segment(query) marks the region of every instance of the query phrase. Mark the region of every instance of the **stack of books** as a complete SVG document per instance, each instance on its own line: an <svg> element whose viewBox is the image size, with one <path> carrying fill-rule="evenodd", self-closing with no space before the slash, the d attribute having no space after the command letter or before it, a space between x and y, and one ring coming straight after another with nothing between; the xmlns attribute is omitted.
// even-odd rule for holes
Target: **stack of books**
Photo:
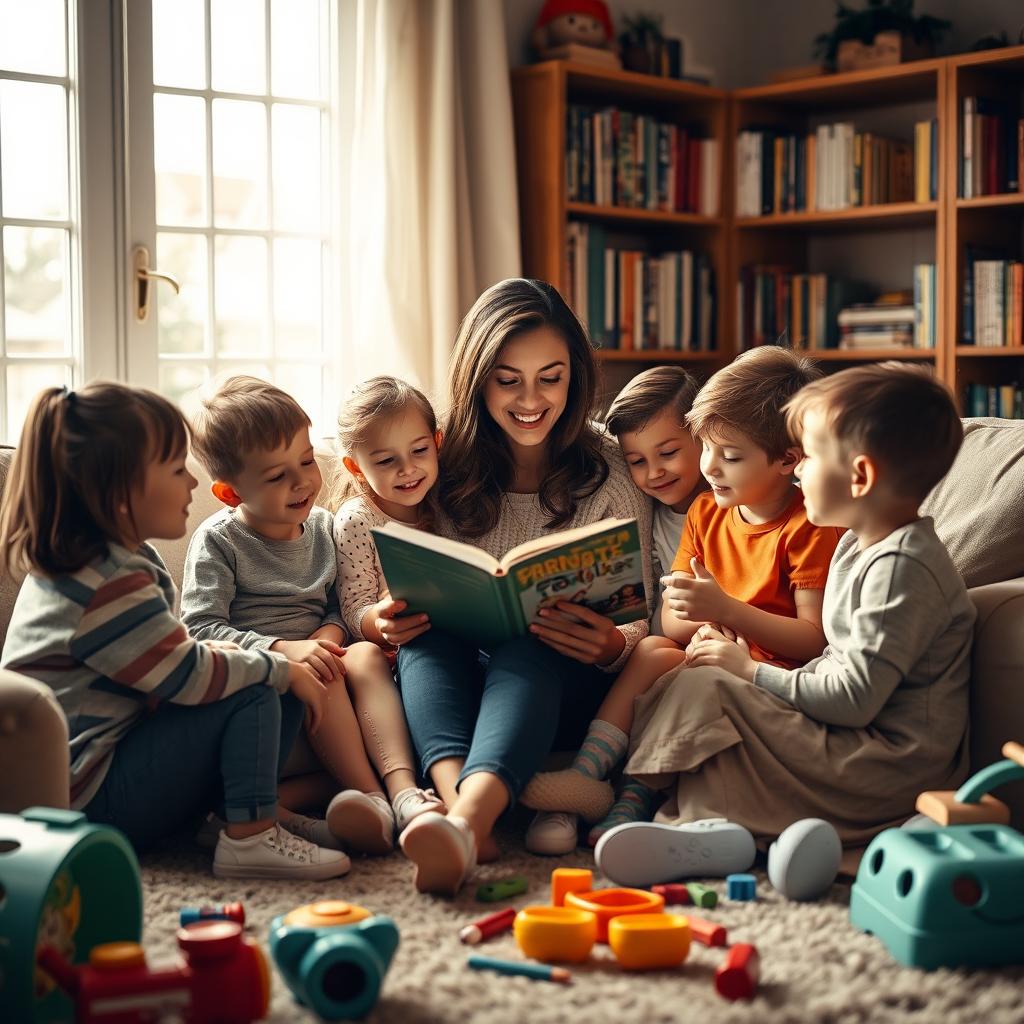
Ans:
<svg viewBox="0 0 1024 1024"><path fill-rule="evenodd" d="M882 296L870 303L857 303L840 311L838 318L840 333L840 349L854 350L893 347L912 347L914 342L915 306L910 295L900 292Z"/></svg>
<svg viewBox="0 0 1024 1024"><path fill-rule="evenodd" d="M966 416L981 417L991 416L1016 419L1024 419L1024 391L1018 383L993 386L976 383L971 383L964 388L963 407Z"/></svg>
<svg viewBox="0 0 1024 1024"><path fill-rule="evenodd" d="M721 173L717 140L703 138L691 129L614 107L595 109L571 103L568 110L566 166L568 201L631 207L666 212L690 212L717 217L719 210L719 184Z"/></svg>
<svg viewBox="0 0 1024 1024"><path fill-rule="evenodd" d="M812 134L785 133L772 128L745 130L737 137L737 215L755 216L804 211L825 211L905 201L927 201L937 196L937 132L932 121L916 125L914 145L869 133L857 133L852 123L844 122L819 126Z"/></svg>
<svg viewBox="0 0 1024 1024"><path fill-rule="evenodd" d="M1009 110L1006 101L982 97L969 96L962 99L962 115L961 147L959 165L959 193L964 199L987 195L1024 191L1020 170L1024 157L1024 121Z"/></svg>
<svg viewBox="0 0 1024 1024"><path fill-rule="evenodd" d="M716 349L716 306L714 270L707 254L686 250L656 254L610 247L603 227L571 221L568 226L569 300L579 318L586 325L593 342L605 348L628 350L675 350L708 351Z"/></svg>
<svg viewBox="0 0 1024 1024"><path fill-rule="evenodd" d="M1024 343L1024 266L1019 260L999 258L983 250L968 246L965 255L964 295L963 300L963 343L989 347L1020 346Z"/></svg>

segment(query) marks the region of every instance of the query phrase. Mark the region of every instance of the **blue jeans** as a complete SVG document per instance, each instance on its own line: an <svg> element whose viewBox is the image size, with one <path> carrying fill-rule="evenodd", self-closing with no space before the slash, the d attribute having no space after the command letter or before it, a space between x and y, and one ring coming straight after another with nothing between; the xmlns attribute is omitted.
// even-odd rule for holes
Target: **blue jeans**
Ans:
<svg viewBox="0 0 1024 1024"><path fill-rule="evenodd" d="M272 687L256 684L247 687L225 699L200 706L164 704L128 732L116 745L113 760L100 788L84 810L90 821L112 825L124 832L137 850L144 850L158 840L178 831L190 818L215 806L228 822L256 821L275 816L278 778L303 721L304 707L291 693L280 696Z"/></svg>
<svg viewBox="0 0 1024 1024"><path fill-rule="evenodd" d="M615 676L563 656L532 637L515 638L496 650L485 665L474 646L434 628L398 650L399 681L408 724L425 775L437 760L460 757L466 761L458 782L477 772L491 772L505 782L512 803L552 749L576 748L579 744Z"/></svg>

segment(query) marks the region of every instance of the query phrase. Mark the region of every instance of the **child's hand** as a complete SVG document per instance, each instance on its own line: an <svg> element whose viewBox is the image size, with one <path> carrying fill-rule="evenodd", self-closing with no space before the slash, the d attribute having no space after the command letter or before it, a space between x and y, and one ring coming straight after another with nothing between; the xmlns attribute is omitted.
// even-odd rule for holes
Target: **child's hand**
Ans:
<svg viewBox="0 0 1024 1024"><path fill-rule="evenodd" d="M750 657L749 645L743 637L738 636L734 642L724 639L702 639L694 645L692 654L688 652L687 663L688 668L707 666L715 666L751 682L753 681L756 664Z"/></svg>
<svg viewBox="0 0 1024 1024"><path fill-rule="evenodd" d="M345 673L343 662L344 649L330 640L318 639L309 639L298 641L277 641L271 646L271 650L285 655L289 661L305 664L325 682L329 682L342 679Z"/></svg>
<svg viewBox="0 0 1024 1024"><path fill-rule="evenodd" d="M688 657L702 640L722 640L736 642L737 634L730 628L717 623L704 623L699 627L687 646L685 652Z"/></svg>
<svg viewBox="0 0 1024 1024"><path fill-rule="evenodd" d="M314 735L318 729L326 708L327 698L327 687L307 665L297 662L289 662L289 684L291 692L306 706L309 716L309 732Z"/></svg>
<svg viewBox="0 0 1024 1024"><path fill-rule="evenodd" d="M674 612L691 621L720 622L731 617L729 613L733 599L724 592L714 578L696 558L691 558L692 577L678 571L660 581L665 585L664 602Z"/></svg>
<svg viewBox="0 0 1024 1024"><path fill-rule="evenodd" d="M555 608L542 608L538 610L539 621L535 621L529 626L531 634L556 651L584 664L607 665L615 661L625 647L625 639L612 620L591 610L584 605L567 601L559 601Z"/></svg>
<svg viewBox="0 0 1024 1024"><path fill-rule="evenodd" d="M396 647L409 642L431 628L427 614L401 614L407 610L407 602L400 600L395 600L388 596L376 604L373 609L373 622L382 639L386 643Z"/></svg>

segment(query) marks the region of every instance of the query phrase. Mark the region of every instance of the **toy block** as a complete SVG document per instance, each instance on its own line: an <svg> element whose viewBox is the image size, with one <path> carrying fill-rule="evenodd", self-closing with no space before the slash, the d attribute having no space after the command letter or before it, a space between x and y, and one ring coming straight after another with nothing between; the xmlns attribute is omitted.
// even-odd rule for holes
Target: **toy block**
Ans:
<svg viewBox="0 0 1024 1024"><path fill-rule="evenodd" d="M966 824L999 824L1008 825L1010 820L1009 808L1001 801L987 794L981 797L978 802L963 803L956 800L957 794L951 791L926 791L919 795L916 802L916 809L942 826Z"/></svg>
<svg viewBox="0 0 1024 1024"><path fill-rule="evenodd" d="M690 894L685 884L681 883L669 883L651 886L651 891L664 897L666 905L682 905L691 903Z"/></svg>
<svg viewBox="0 0 1024 1024"><path fill-rule="evenodd" d="M726 959L715 971L715 987L719 994L728 1000L752 999L756 993L759 976L759 956L756 947L747 943L738 943L731 948Z"/></svg>
<svg viewBox="0 0 1024 1024"><path fill-rule="evenodd" d="M699 883L692 882L685 883L692 903L697 906L703 909L715 909L718 899L717 893L709 887Z"/></svg>
<svg viewBox="0 0 1024 1024"><path fill-rule="evenodd" d="M552 871L551 880L551 905L555 907L561 907L565 905L565 898L568 893L585 893L593 890L593 873L590 869L574 868L559 868Z"/></svg>
<svg viewBox="0 0 1024 1024"><path fill-rule="evenodd" d="M1008 741L1002 748L1002 753L1004 757L1023 767L1024 767L1024 744L1013 741Z"/></svg>
<svg viewBox="0 0 1024 1024"><path fill-rule="evenodd" d="M693 939L707 946L725 946L727 942L727 930L722 926L706 920L686 915Z"/></svg>
<svg viewBox="0 0 1024 1024"><path fill-rule="evenodd" d="M726 879L728 899L739 901L751 901L756 900L756 880L753 875L742 873L728 875Z"/></svg>
<svg viewBox="0 0 1024 1024"><path fill-rule="evenodd" d="M476 891L476 900L480 902L495 902L528 892L528 882L525 876L519 875L480 885Z"/></svg>

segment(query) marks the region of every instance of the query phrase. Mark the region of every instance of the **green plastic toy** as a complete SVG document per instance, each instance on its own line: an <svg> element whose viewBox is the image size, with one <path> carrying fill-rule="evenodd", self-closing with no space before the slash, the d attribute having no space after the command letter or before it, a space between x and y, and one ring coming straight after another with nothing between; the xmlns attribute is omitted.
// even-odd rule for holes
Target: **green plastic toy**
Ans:
<svg viewBox="0 0 1024 1024"><path fill-rule="evenodd" d="M525 893L528 889L528 882L525 876L518 875L512 877L480 885L476 891L476 900L482 902L497 902L501 900Z"/></svg>
<svg viewBox="0 0 1024 1024"><path fill-rule="evenodd" d="M694 905L703 909L713 909L717 906L718 898L717 892L713 889L700 883L692 882L686 882L686 886L691 901Z"/></svg>

